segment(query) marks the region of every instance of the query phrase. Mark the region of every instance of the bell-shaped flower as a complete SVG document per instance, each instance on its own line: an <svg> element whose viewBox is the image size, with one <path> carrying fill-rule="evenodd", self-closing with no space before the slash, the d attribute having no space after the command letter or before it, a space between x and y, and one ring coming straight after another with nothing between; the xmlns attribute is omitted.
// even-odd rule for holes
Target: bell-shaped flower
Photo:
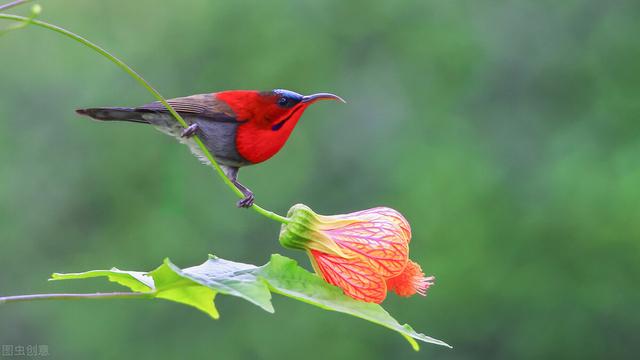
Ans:
<svg viewBox="0 0 640 360"><path fill-rule="evenodd" d="M326 216L315 214L307 205L297 204L290 209L288 215L290 222L282 226L279 241L285 247L308 251L314 270L329 283L342 288L345 294L357 300L379 303L384 300L388 291L392 290L401 296L410 296L416 293L425 295L427 290L433 283L434 277L425 277L419 265L408 259L411 229L406 219L398 211L384 207L379 207L343 215Z"/></svg>

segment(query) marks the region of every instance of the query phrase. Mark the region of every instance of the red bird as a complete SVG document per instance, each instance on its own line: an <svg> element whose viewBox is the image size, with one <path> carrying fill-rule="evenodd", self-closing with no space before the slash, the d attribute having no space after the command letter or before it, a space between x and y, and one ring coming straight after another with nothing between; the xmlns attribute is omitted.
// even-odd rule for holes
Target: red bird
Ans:
<svg viewBox="0 0 640 360"><path fill-rule="evenodd" d="M257 91L235 90L170 99L168 103L180 114L189 125L186 129L179 124L159 101L135 108L115 107L77 109L76 113L104 121L124 121L149 124L187 144L195 155L205 163L209 162L191 137L197 135L216 159L226 175L239 190L244 194L244 198L237 202L238 207L251 207L255 199L252 191L237 181L239 167L260 163L271 158L282 148L307 107L318 100L329 99L344 101L340 96L327 93L321 93L305 96L287 90L278 89L270 91Z"/></svg>

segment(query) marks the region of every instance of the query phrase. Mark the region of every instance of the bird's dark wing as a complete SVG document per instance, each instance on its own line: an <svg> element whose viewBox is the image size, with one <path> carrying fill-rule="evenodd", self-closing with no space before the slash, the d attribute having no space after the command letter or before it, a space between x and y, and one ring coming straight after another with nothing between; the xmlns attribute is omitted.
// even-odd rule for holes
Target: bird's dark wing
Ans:
<svg viewBox="0 0 640 360"><path fill-rule="evenodd" d="M213 94L201 94L192 96L170 99L166 101L182 116L193 116L217 122L237 122L233 112L227 104L216 99ZM157 101L133 109L140 112L150 112L169 113L166 108L161 102Z"/></svg>

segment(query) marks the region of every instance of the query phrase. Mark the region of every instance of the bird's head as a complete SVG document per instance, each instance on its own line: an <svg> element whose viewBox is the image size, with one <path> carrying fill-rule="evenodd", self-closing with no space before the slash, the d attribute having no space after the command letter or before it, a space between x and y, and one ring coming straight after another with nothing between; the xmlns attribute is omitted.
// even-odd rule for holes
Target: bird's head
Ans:
<svg viewBox="0 0 640 360"><path fill-rule="evenodd" d="M216 93L216 98L228 104L239 122L245 122L239 128L237 137L238 149L243 157L255 163L263 161L271 157L281 149L304 112L308 106L320 100L335 100L345 102L341 97L328 93L319 93L305 96L292 91L281 89L277 89L269 91L245 91L239 90Z"/></svg>
<svg viewBox="0 0 640 360"><path fill-rule="evenodd" d="M292 91L281 89L276 89L269 91L250 91L236 90L220 92L216 94L217 98L227 103L234 112L238 121L242 122L246 121L251 123L257 127L274 131L278 131L284 128L294 126L297 121L308 106L319 100L337 100L345 103L343 99L336 95L328 93L321 93L305 96ZM287 126L289 122L293 126Z"/></svg>

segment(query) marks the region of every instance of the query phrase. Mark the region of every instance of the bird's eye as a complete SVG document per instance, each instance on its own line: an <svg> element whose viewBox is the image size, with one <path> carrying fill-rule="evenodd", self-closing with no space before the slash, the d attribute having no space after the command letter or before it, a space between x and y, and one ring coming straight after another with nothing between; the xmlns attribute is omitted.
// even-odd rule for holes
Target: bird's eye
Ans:
<svg viewBox="0 0 640 360"><path fill-rule="evenodd" d="M282 108L289 109L294 107L303 100L303 96L302 95L286 90L278 89L273 91L276 96L277 94L277 100L276 102L278 106Z"/></svg>
<svg viewBox="0 0 640 360"><path fill-rule="evenodd" d="M278 105L286 108L289 103L289 99L287 97L283 96L278 99Z"/></svg>

